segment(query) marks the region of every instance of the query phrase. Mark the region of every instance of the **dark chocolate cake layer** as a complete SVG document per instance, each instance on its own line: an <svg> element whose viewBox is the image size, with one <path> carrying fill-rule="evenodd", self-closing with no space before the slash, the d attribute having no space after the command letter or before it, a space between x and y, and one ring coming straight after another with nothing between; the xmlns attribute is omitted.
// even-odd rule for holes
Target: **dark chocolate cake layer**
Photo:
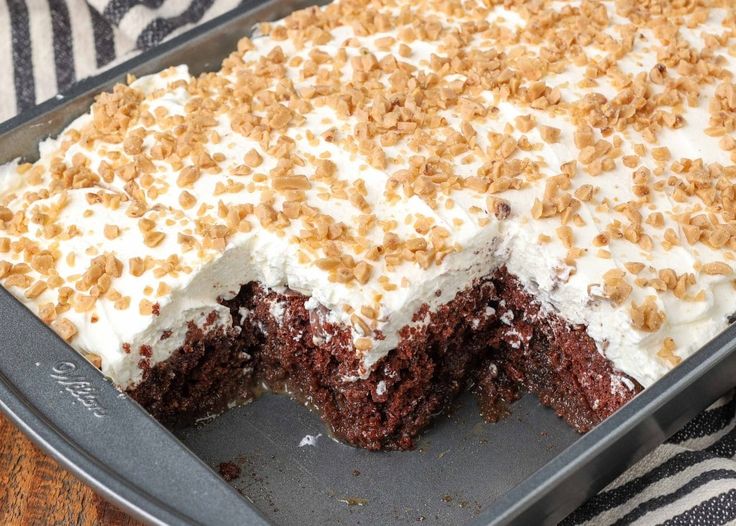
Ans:
<svg viewBox="0 0 736 526"><path fill-rule="evenodd" d="M247 352L247 338L236 328L228 330L222 327L206 326L202 329L190 322L185 342L169 359L152 367L147 366L146 348L129 351L142 353L140 365L144 371L144 380L134 389L129 391L130 395L156 418L166 423L190 422L199 417L222 412L233 402L249 400L252 396L254 382L251 356Z"/></svg>
<svg viewBox="0 0 736 526"><path fill-rule="evenodd" d="M497 295L496 307L501 324L497 325L494 337L488 342L492 350L487 359L487 367L480 371L479 388L497 383L498 379L489 378L499 374L507 376L514 384L536 395L544 405L551 407L573 427L581 432L587 431L611 414L642 390L639 384L622 373L614 371L606 358L598 351L594 342L587 334L584 327L573 327L556 316L540 312L540 307L520 285L516 279L501 268L494 277Z"/></svg>
<svg viewBox="0 0 736 526"><path fill-rule="evenodd" d="M426 305L413 316L413 323L402 329L399 345L380 362L364 380L359 377L360 359L353 348L350 330L330 322L329 312L305 308L306 297L300 293L270 291L253 282L243 287L236 297L225 302L241 329L226 332L214 326L210 332L191 328L186 344L169 359L146 371L143 381L130 394L158 418L171 422L182 416L190 418L223 409L230 402L249 398L257 385L265 384L269 389L285 391L318 411L335 436L355 446L373 449L411 449L415 437L465 389L474 387L486 418L497 419L522 388L533 393L578 431L587 431L634 396L642 388L612 368L582 327L572 327L556 316L542 313L539 306L503 268L456 295L454 299L430 313Z"/></svg>

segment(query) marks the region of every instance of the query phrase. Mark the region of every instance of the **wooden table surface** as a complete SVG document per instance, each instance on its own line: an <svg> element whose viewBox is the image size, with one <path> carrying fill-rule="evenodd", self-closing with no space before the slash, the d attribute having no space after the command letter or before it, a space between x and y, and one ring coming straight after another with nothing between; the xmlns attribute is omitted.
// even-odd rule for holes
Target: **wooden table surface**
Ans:
<svg viewBox="0 0 736 526"><path fill-rule="evenodd" d="M131 526L140 524L99 497L88 487L62 468L52 459L42 453L12 424L0 414L0 523L4 526L48 525L71 526L102 525Z"/></svg>

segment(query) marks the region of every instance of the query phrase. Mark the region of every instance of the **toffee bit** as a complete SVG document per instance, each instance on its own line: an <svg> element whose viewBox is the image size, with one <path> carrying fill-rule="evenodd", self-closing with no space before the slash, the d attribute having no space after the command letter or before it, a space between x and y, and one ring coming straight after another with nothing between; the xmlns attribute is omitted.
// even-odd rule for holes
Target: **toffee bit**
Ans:
<svg viewBox="0 0 736 526"><path fill-rule="evenodd" d="M660 329L665 320L665 316L657 306L655 296L648 296L640 306L636 302L632 302L630 308L632 323L636 329L646 332L655 332Z"/></svg>
<svg viewBox="0 0 736 526"><path fill-rule="evenodd" d="M120 228L116 225L105 225L104 228L104 234L107 239L112 240L120 236Z"/></svg>
<svg viewBox="0 0 736 526"><path fill-rule="evenodd" d="M667 361L671 366L675 366L680 364L682 360L675 352L677 347L674 338L668 337L663 340L662 345L660 349L657 353L657 355Z"/></svg>
<svg viewBox="0 0 736 526"><path fill-rule="evenodd" d="M731 266L726 263L722 262L713 262L702 265L701 271L705 274L712 275L728 275L732 274L733 270Z"/></svg>
<svg viewBox="0 0 736 526"><path fill-rule="evenodd" d="M540 126L539 128L540 134L543 140L548 143L555 143L559 142L561 133L560 129L554 127L548 126Z"/></svg>
<svg viewBox="0 0 736 526"><path fill-rule="evenodd" d="M144 237L144 241L145 245L151 248L156 247L162 243L166 236L163 232L155 231L151 231L145 232Z"/></svg>
<svg viewBox="0 0 736 526"><path fill-rule="evenodd" d="M51 323L52 327L59 336L67 342L71 342L77 334L78 330L75 324L66 318L58 318Z"/></svg>
<svg viewBox="0 0 736 526"><path fill-rule="evenodd" d="M86 352L88 353L84 353L84 357L95 367L98 369L102 369L102 359L100 355L92 353Z"/></svg>

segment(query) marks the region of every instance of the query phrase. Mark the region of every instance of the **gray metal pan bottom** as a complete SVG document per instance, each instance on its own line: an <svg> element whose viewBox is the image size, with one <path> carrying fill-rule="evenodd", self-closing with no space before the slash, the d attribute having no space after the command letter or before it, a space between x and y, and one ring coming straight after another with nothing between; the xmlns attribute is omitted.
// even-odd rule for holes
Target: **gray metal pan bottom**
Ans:
<svg viewBox="0 0 736 526"><path fill-rule="evenodd" d="M447 525L465 524L476 517L500 496L521 482L579 438L578 434L529 395L517 402L510 417L495 424L483 423L472 395L464 395L450 415L439 417L431 429L422 436L414 452L371 452L350 447L330 438L317 415L282 395L269 394L246 406L234 409L203 426L174 432L187 446L209 464L216 467L223 462L232 462L241 469L241 476L232 484L255 505L263 515L279 525L328 524L413 524L424 521L428 524Z"/></svg>
<svg viewBox="0 0 736 526"><path fill-rule="evenodd" d="M117 389L0 287L0 409L13 419L36 443L107 498L141 519L154 524L412 524L536 524L557 522L623 470L647 453L730 387L736 377L736 325L731 327L588 434L580 437L529 396L514 405L512 417L497 424L482 424L472 399L464 399L449 417L441 416L412 453L370 453L336 443L327 437L318 417L282 396L268 395L250 405L230 411L205 426L168 432ZM0 164L16 157L34 158L40 140L59 132L70 120L87 110L94 96L130 74L141 75L186 62L194 73L215 68L257 21L277 18L313 2L302 0L251 0L239 8L93 79L82 82L61 100L52 100L0 126ZM242 474L232 488L207 467L224 462L240 464ZM298 446L307 435L320 435L315 445Z"/></svg>

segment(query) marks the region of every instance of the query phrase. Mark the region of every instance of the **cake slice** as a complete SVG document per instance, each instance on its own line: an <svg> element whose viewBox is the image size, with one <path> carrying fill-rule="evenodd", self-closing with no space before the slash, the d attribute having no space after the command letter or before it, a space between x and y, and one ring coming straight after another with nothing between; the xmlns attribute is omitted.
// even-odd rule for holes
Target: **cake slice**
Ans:
<svg viewBox="0 0 736 526"><path fill-rule="evenodd" d="M323 8L310 8L260 28L257 38L244 38L218 71L193 77L183 65L115 87L57 137L41 143L38 161L0 167L0 282L156 417L168 421L195 418L252 398L261 387L285 391L318 411L337 437L367 449L410 448L416 435L464 389L474 388L488 419L501 417L521 390L531 391L581 432L590 429L725 328L736 305L734 292L736 111L734 17L726 2L684 7L615 1L570 2L337 1Z"/></svg>

